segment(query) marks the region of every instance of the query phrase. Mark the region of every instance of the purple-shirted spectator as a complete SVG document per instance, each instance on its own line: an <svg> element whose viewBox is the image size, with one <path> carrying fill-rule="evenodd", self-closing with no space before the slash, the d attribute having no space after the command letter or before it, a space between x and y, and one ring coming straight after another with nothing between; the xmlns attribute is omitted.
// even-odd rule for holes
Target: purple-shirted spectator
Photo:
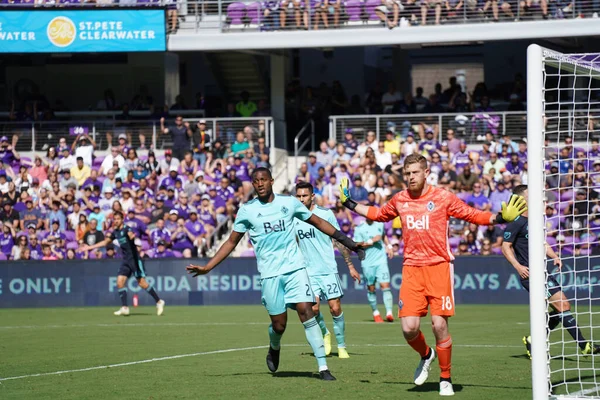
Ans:
<svg viewBox="0 0 600 400"><path fill-rule="evenodd" d="M468 196L465 202L470 205L480 210L489 211L491 204L489 199L483 194L482 189L481 183L477 182L473 185L473 194Z"/></svg>
<svg viewBox="0 0 600 400"><path fill-rule="evenodd" d="M30 251L30 256L32 260L41 260L43 256L41 244L38 241L37 234L33 234L29 236L29 244L28 244Z"/></svg>
<svg viewBox="0 0 600 400"><path fill-rule="evenodd" d="M235 198L235 192L233 188L229 185L229 181L226 177L222 178L218 187L216 191L218 196L221 200L220 204L225 204L227 205L232 203Z"/></svg>
<svg viewBox="0 0 600 400"><path fill-rule="evenodd" d="M489 196L489 200L491 204L491 209L489 210L493 213L496 213L500 211L502 202L508 203L511 196L511 191L507 190L505 185L503 181L501 181L496 184L496 189Z"/></svg>
<svg viewBox="0 0 600 400"><path fill-rule="evenodd" d="M455 168L457 173L460 173L464 168L470 164L470 154L465 143L461 142L459 146L459 151L455 153L453 157L451 162Z"/></svg>
<svg viewBox="0 0 600 400"><path fill-rule="evenodd" d="M432 128L427 128L425 132L426 137L419 145L419 151L424 152L424 151L431 155L431 154L440 149L440 145L434 137L434 133Z"/></svg>
<svg viewBox="0 0 600 400"><path fill-rule="evenodd" d="M177 223L177 227L173 232L171 236L172 247L173 249L181 252L187 249L192 250L194 246L193 242L195 239L191 233L186 230L185 221L183 218L178 218Z"/></svg>
<svg viewBox="0 0 600 400"><path fill-rule="evenodd" d="M179 175L178 172L177 167L173 166L169 171L169 175L162 179L162 180L159 185L160 186L164 186L168 189L173 188L174 190L176 181L181 181L179 182L183 183L182 179Z"/></svg>
<svg viewBox="0 0 600 400"><path fill-rule="evenodd" d="M14 238L14 231L7 225L3 225L2 230L0 234L0 251L8 257L11 253L13 247L15 243Z"/></svg>
<svg viewBox="0 0 600 400"><path fill-rule="evenodd" d="M2 136L0 139L0 165L3 164L7 166L11 166L20 161L19 155L15 149L10 145L6 136Z"/></svg>
<svg viewBox="0 0 600 400"><path fill-rule="evenodd" d="M216 226L217 220L216 214L214 209L210 202L211 198L208 194L203 194L201 198L201 205L198 209L198 217L205 225L210 226Z"/></svg>
<svg viewBox="0 0 600 400"><path fill-rule="evenodd" d="M520 175L523 171L523 164L519 159L519 155L516 153L512 153L510 156L510 161L505 164L505 169L513 175Z"/></svg>
<svg viewBox="0 0 600 400"><path fill-rule="evenodd" d="M149 239L150 244L156 246L159 241L162 240L167 241L165 242L170 243L171 233L168 229L165 228L165 222L161 217L156 223L156 227L150 232Z"/></svg>
<svg viewBox="0 0 600 400"><path fill-rule="evenodd" d="M152 252L153 258L170 258L175 257L175 253L172 251L166 248L166 242L163 240L159 240L157 244L157 248Z"/></svg>
<svg viewBox="0 0 600 400"><path fill-rule="evenodd" d="M178 200L178 204L177 204L172 208L178 211L178 213L179 217L185 219L183 220L187 220L189 216L189 212L191 211L192 207L189 205L188 200L188 194L185 192L183 192L179 195Z"/></svg>
<svg viewBox="0 0 600 400"><path fill-rule="evenodd" d="M124 221L125 225L129 226L134 233L135 233L136 237L141 238L145 233L147 229L146 224L136 217L135 211L134 207L127 212L126 217Z"/></svg>
<svg viewBox="0 0 600 400"><path fill-rule="evenodd" d="M449 151L453 154L459 152L462 141L459 139L455 138L455 133L453 129L448 129L446 134L447 136L446 142L448 146Z"/></svg>

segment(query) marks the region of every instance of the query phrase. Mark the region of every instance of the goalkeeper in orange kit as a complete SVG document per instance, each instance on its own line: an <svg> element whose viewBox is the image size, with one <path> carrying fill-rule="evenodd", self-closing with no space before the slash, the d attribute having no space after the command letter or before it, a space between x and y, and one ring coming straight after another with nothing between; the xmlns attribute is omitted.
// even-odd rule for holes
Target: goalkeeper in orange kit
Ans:
<svg viewBox="0 0 600 400"><path fill-rule="evenodd" d="M451 377L451 363L452 341L448 327L448 318L454 315L453 276L453 259L448 242L447 229L449 217L453 217L480 225L498 224L512 221L526 210L526 203L521 196L512 196L508 205L503 202L501 212L496 215L489 212L480 211L467 205L451 192L427 184L427 177L430 173L426 158L416 153L406 157L403 170L404 178L408 185L408 189L398 193L387 203L380 208L358 204L349 197L349 180L343 179L340 185L340 198L345 207L371 220L382 222L390 221L399 216L402 223L405 248L403 268L403 279L400 291L400 314L404 336L409 345L422 356L414 375L414 384L421 385L427 380L432 362L438 357L441 371L440 378L440 395L447 396L454 395ZM436 342L435 350L428 346L420 329L420 319L427 315L429 309L432 315L432 327ZM366 243L358 245L366 248Z"/></svg>

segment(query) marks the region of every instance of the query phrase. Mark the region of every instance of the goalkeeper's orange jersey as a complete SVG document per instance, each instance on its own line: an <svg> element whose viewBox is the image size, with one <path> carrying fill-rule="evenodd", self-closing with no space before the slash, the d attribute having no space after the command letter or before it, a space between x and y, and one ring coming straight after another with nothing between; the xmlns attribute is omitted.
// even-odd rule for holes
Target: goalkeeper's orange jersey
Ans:
<svg viewBox="0 0 600 400"><path fill-rule="evenodd" d="M437 187L429 186L425 194L418 198L412 198L407 190L397 193L390 201L380 208L370 207L368 217L376 221L387 222L399 216L402 223L404 246L404 265L411 266L430 266L454 260L448 241L448 223L450 216L480 225L488 225L493 213L481 211L469 206L452 193Z"/></svg>

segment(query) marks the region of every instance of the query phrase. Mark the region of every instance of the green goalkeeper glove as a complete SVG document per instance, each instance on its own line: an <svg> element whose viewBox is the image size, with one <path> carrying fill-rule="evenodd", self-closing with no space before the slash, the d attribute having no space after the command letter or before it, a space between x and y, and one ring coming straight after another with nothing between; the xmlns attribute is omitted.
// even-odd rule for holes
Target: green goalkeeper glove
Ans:
<svg viewBox="0 0 600 400"><path fill-rule="evenodd" d="M527 204L525 198L521 196L512 194L510 199L508 203L502 202L501 211L497 215L496 219L496 223L501 224L507 222L512 222L522 214L527 211Z"/></svg>
<svg viewBox="0 0 600 400"><path fill-rule="evenodd" d="M342 178L341 182L339 186L340 192L340 200L345 207L353 211L354 211L357 205L357 203L353 200L351 198L349 190L349 179L347 178Z"/></svg>

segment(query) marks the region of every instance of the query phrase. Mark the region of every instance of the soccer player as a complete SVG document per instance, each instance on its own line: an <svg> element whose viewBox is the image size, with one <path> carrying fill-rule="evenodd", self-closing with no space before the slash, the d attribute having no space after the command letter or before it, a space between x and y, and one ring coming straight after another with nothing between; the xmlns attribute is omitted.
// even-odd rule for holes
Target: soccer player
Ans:
<svg viewBox="0 0 600 400"><path fill-rule="evenodd" d="M399 216L402 222L405 247L402 283L399 304L403 335L410 346L422 357L414 375L414 384L421 385L428 379L430 366L438 354L440 365L440 396L450 396L454 394L451 378L451 365L452 339L449 333L448 318L454 315L453 276L452 255L449 250L447 234L447 226L450 216L480 225L496 224L511 221L527 209L524 200L514 196L510 200L508 205L503 204L501 212L495 215L490 212L477 210L467 205L451 192L427 184L427 178L430 172L426 158L418 154L411 154L405 158L403 170L404 179L408 185L408 189L395 194L390 201L380 208L359 204L350 198L348 179L343 179L340 186L340 199L344 206L373 221L382 222L390 221ZM435 350L428 346L420 329L420 319L428 314L428 307L431 311L432 327L436 342ZM362 247L369 245L364 243L358 243Z"/></svg>
<svg viewBox="0 0 600 400"><path fill-rule="evenodd" d="M117 316L128 316L130 312L128 307L126 281L133 275L136 279L139 286L147 291L153 298L156 302L157 314L159 317L163 314L165 303L158 295L155 290L145 279L146 274L144 264L135 245L135 234L131 231L130 227L124 224L124 215L119 211L113 212L113 226L114 230L111 234L107 234L107 238L91 246L83 246L82 251L88 251L97 248L104 247L114 241L118 242L121 249L123 260L118 272L117 281L117 286L122 305L120 309L113 314Z"/></svg>
<svg viewBox="0 0 600 400"><path fill-rule="evenodd" d="M205 266L189 265L186 270L194 276L207 274L224 260L235 248L247 231L256 253L258 269L261 276L261 289L262 303L270 315L271 321L269 328L270 346L266 360L268 369L272 372L277 371L280 359L280 343L287 324L287 307L295 309L305 329L305 334L317 360L321 379L330 381L335 379L327 367L323 337L312 308L315 300L306 268L306 263L296 241L295 226L295 218L302 220L356 252L360 258L364 257L364 251L351 239L347 237L329 223L315 215L294 197L274 194L272 189L273 179L270 171L266 168L259 167L252 172L252 185L257 194L256 198L242 205L237 214L231 234L214 256Z"/></svg>
<svg viewBox="0 0 600 400"><path fill-rule="evenodd" d="M337 247L343 256L352 278L360 283L360 275L356 270L350 258L350 253L348 249L321 231L315 230L313 226L299 219L296 219L296 230L299 246L303 256L307 263L307 270L312 290L315 295L315 302L313 310L322 332L325 346L325 354L329 355L331 351L331 337L319 308L321 299L328 302L329 307L333 320L333 327L338 347L338 358L349 358L345 342L345 322L341 304L341 298L343 294L338 272L333 245ZM333 212L329 209L318 206L314 203L314 189L311 183L301 181L296 187L296 198L314 214L328 222L335 228L339 230L340 228Z"/></svg>
<svg viewBox="0 0 600 400"><path fill-rule="evenodd" d="M365 258L361 263L361 265L367 286L367 293L368 301L372 309L374 321L377 323L384 323L377 307L377 297L375 287L378 282L383 293L383 299L386 312L386 319L389 323L394 321L393 314L393 298L390 286L390 276L386 250L384 243L385 237L384 224L380 222L375 222L367 218L366 221L357 227L354 234L354 240L365 244Z"/></svg>
<svg viewBox="0 0 600 400"><path fill-rule="evenodd" d="M577 325L577 323L570 310L570 304L559 283L554 277L549 275L547 282L547 290L548 302L553 311L549 314L548 329L553 330L561 323L577 343L583 355L596 354L600 353L600 347L593 345L585 339ZM504 234L504 240L502 244L502 253L519 274L522 286L529 292L529 270L528 265L529 261L528 246L528 216L526 212L507 225ZM558 255L546 243L546 255L553 260L554 265L560 270L562 266L562 262ZM527 199L528 195L527 185L518 185L513 190L513 194L521 196ZM531 336L524 336L523 341L526 347L527 354L531 359Z"/></svg>

